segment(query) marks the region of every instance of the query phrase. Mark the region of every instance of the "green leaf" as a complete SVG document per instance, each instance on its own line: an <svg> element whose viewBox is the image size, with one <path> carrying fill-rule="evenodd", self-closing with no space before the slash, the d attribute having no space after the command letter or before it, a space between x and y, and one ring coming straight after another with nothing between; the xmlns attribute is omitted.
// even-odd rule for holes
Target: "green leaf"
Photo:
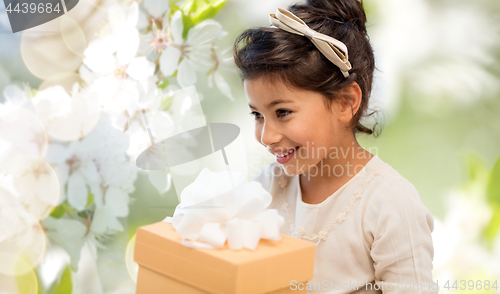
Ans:
<svg viewBox="0 0 500 294"><path fill-rule="evenodd" d="M182 11L184 15L189 15L195 8L196 4L196 0L187 0L182 4L180 8Z"/></svg>
<svg viewBox="0 0 500 294"><path fill-rule="evenodd" d="M167 111L171 108L173 100L173 97L167 97L166 99L162 99L161 103L160 108L162 111Z"/></svg>
<svg viewBox="0 0 500 294"><path fill-rule="evenodd" d="M169 84L169 80L165 78L166 79L164 79L157 84L157 87L161 89L165 89Z"/></svg>
<svg viewBox="0 0 500 294"><path fill-rule="evenodd" d="M189 29L193 26L193 22L190 16L195 6L195 0L186 0L180 8L182 12L183 24L183 38L186 40Z"/></svg>
<svg viewBox="0 0 500 294"><path fill-rule="evenodd" d="M65 211L69 213L77 210L66 201L68 200L65 200L61 205L65 210Z"/></svg>
<svg viewBox="0 0 500 294"><path fill-rule="evenodd" d="M499 158L494 166L493 170L490 175L488 184L487 189L487 198L488 202L496 204L500 206L500 158Z"/></svg>
<svg viewBox="0 0 500 294"><path fill-rule="evenodd" d="M82 218L87 219L90 213L89 210L84 210L79 212L78 211L77 215Z"/></svg>
<svg viewBox="0 0 500 294"><path fill-rule="evenodd" d="M500 205L492 204L493 210L493 215L489 223L484 232L484 236L485 236L489 246L491 247L495 238L499 231L500 227Z"/></svg>
<svg viewBox="0 0 500 294"><path fill-rule="evenodd" d="M205 20L208 19L214 18L216 15L225 4L228 0L186 0L180 8L183 13L183 37L186 38L189 30L190 29Z"/></svg>
<svg viewBox="0 0 500 294"><path fill-rule="evenodd" d="M227 0L216 0L214 1L201 1L199 2L204 2L200 9L198 10L196 14L192 16L193 22L193 26L197 25L198 24L207 19L213 19L225 4Z"/></svg>
<svg viewBox="0 0 500 294"><path fill-rule="evenodd" d="M175 1L170 1L170 15L172 15L178 10L180 10L180 7L176 5L177 4L173 2Z"/></svg>
<svg viewBox="0 0 500 294"><path fill-rule="evenodd" d="M493 215L487 227L484 232L484 236L485 236L488 242L488 246L491 248L493 240L494 240L500 229L500 157L495 164L489 178L486 191L487 197L486 197L489 204L493 211Z"/></svg>
<svg viewBox="0 0 500 294"><path fill-rule="evenodd" d="M32 88L34 89L30 88L29 90L31 90L31 94L32 96L30 97L35 97L38 91L39 90Z"/></svg>
<svg viewBox="0 0 500 294"><path fill-rule="evenodd" d="M53 211L51 212L50 216L51 216L58 219L63 216L66 211L65 210L62 206L63 205L58 205L60 206L55 207Z"/></svg>
<svg viewBox="0 0 500 294"><path fill-rule="evenodd" d="M71 216L70 213L76 211L76 209L70 205L67 201L64 201L61 205L57 206L51 213L50 216L51 216L58 219L60 218L66 213ZM92 196L92 202L93 200L93 194Z"/></svg>
<svg viewBox="0 0 500 294"><path fill-rule="evenodd" d="M67 266L62 273L62 274L52 285L48 292L48 294L71 294L72 292L72 288L71 273L70 268L71 267Z"/></svg>
<svg viewBox="0 0 500 294"><path fill-rule="evenodd" d="M38 280L36 275L27 262L23 258L19 258L15 265L16 273L23 273L21 274L17 274L15 277L16 280L18 293L37 293L39 290ZM0 287L1 289L1 284Z"/></svg>
<svg viewBox="0 0 500 294"><path fill-rule="evenodd" d="M90 192L88 192L88 200L85 208L88 208L92 203L93 205L94 199L94 195Z"/></svg>
<svg viewBox="0 0 500 294"><path fill-rule="evenodd" d="M181 8L171 1L170 4L170 11L167 19L167 16L165 16L164 22L167 22L173 15L174 14L179 10L181 10Z"/></svg>
<svg viewBox="0 0 500 294"><path fill-rule="evenodd" d="M471 153L466 155L466 159L468 167L469 176L470 180L475 181L481 181L479 182L487 181L490 175L490 173L489 168L484 160L475 154Z"/></svg>
<svg viewBox="0 0 500 294"><path fill-rule="evenodd" d="M380 5L375 1L369 0L364 0L363 3L364 10L367 16L369 16L369 19L372 19L374 15L378 12L377 9Z"/></svg>
<svg viewBox="0 0 500 294"><path fill-rule="evenodd" d="M63 294L72 293L72 289L71 272L69 267L70 266L66 267L62 275L60 280L59 285L56 290L55 294Z"/></svg>

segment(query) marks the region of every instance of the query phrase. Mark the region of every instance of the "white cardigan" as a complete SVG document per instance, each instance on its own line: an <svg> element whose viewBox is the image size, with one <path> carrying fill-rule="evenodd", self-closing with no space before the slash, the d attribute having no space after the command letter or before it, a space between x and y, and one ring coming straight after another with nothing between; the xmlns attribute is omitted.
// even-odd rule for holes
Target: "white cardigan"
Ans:
<svg viewBox="0 0 500 294"><path fill-rule="evenodd" d="M287 176L279 163L273 162L261 170L253 179L260 182L273 196L273 200L269 208L276 208L285 219L285 224L281 229L281 233L317 243L313 279L309 281L291 281L290 289L313 289L307 293L438 293L438 287L432 279L432 263L434 251L431 234L434 224L432 215L422 202L418 192L414 186L394 169L375 155L360 171L338 190L321 203L317 204L303 203L301 194L299 176Z"/></svg>

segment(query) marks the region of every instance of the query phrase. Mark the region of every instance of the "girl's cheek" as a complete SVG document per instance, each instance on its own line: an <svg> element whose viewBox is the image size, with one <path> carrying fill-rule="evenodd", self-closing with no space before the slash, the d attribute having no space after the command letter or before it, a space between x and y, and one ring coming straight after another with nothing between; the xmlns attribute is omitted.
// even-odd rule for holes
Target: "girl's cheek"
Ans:
<svg viewBox="0 0 500 294"><path fill-rule="evenodd" d="M307 140L311 140L311 137L318 131L313 128L308 128L306 125L298 123L300 124L295 124L287 126L286 134L289 139L297 143L302 144L305 146Z"/></svg>

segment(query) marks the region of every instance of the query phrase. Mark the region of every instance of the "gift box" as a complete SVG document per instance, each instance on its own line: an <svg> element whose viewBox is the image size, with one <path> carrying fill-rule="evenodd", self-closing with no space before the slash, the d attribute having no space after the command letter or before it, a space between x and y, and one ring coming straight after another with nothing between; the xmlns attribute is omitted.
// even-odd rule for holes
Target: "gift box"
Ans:
<svg viewBox="0 0 500 294"><path fill-rule="evenodd" d="M255 250L231 250L226 246L220 249L211 249L193 248L185 246L181 243L181 236L170 223L161 222L139 228L137 232L134 255L134 260L139 266L136 293L141 294L169 293L182 294L199 294L203 293L226 294L255 294L266 293L270 294L299 293L305 293L305 290L290 290L291 284L304 283L313 278L315 244L282 234L280 241L261 239Z"/></svg>

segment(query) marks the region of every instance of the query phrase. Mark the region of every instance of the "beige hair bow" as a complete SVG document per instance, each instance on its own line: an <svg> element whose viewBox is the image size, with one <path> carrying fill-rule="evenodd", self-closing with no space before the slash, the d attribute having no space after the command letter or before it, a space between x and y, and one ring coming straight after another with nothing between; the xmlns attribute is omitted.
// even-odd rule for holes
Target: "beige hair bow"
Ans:
<svg viewBox="0 0 500 294"><path fill-rule="evenodd" d="M348 59L348 51L346 45L342 42L334 38L318 32L308 27L306 23L289 11L281 8L278 8L275 14L270 14L269 18L272 25L285 31L299 35L308 37L323 55L327 58L340 69L345 77L349 76L349 71L352 67Z"/></svg>

